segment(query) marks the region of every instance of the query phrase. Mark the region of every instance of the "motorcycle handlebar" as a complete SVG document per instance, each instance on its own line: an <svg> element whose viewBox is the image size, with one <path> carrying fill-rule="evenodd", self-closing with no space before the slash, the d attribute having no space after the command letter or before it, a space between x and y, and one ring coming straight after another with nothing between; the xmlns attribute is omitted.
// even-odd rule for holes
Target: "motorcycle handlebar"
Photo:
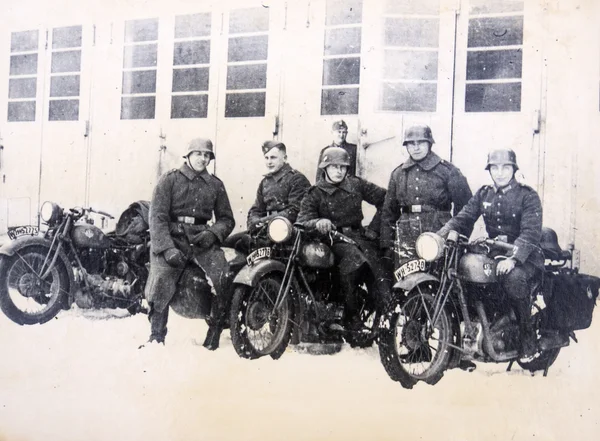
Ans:
<svg viewBox="0 0 600 441"><path fill-rule="evenodd" d="M503 251L509 252L513 252L515 249L515 245L505 242L492 239L485 239L484 243L489 246L492 247L496 248Z"/></svg>
<svg viewBox="0 0 600 441"><path fill-rule="evenodd" d="M100 210L96 210L91 207L87 208L83 207L73 207L75 208L70 208L69 211L74 214L81 216L85 215L87 213L95 213L109 218L110 219L115 219L113 218L115 217L110 214Z"/></svg>

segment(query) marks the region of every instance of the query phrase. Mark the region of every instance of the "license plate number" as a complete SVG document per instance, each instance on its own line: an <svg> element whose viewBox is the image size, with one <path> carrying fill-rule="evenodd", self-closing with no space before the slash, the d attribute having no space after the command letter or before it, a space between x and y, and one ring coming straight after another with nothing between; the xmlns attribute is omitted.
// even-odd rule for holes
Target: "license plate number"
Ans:
<svg viewBox="0 0 600 441"><path fill-rule="evenodd" d="M39 228L36 226L20 226L18 227L9 227L7 231L7 235L11 240L15 240L19 237L24 236L31 235L31 236L39 234Z"/></svg>
<svg viewBox="0 0 600 441"><path fill-rule="evenodd" d="M247 256L247 261L248 265L252 265L253 264L260 259L269 258L271 257L271 248L267 247L263 247L265 248L260 248L252 252L252 253Z"/></svg>
<svg viewBox="0 0 600 441"><path fill-rule="evenodd" d="M425 259L416 259L405 263L398 268L394 273L397 280L402 279L408 275L413 273L425 270Z"/></svg>

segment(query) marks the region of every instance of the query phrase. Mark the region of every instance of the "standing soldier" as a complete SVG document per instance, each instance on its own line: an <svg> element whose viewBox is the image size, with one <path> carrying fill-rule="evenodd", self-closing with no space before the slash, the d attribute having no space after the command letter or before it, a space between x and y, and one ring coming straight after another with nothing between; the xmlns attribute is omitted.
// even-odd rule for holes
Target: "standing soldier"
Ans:
<svg viewBox="0 0 600 441"><path fill-rule="evenodd" d="M348 153L349 157L348 175L352 176L356 176L357 150L356 144L347 143L346 139L348 132L348 126L344 120L340 120L333 123L332 128L332 143L321 150L319 157L318 164L321 164L324 150L330 147L340 147ZM325 177L323 169L319 168L317 169L316 180L317 182Z"/></svg>
<svg viewBox="0 0 600 441"><path fill-rule="evenodd" d="M149 222L151 242L150 271L145 293L150 306L149 318L151 326L150 342L164 343L167 332L167 323L170 304L176 291L176 285L188 261L192 259L198 262L210 280L216 292L212 302L209 328L203 345L210 350L218 349L220 336L227 318L230 299L229 285L230 281L229 266L219 245L230 234L235 224L227 193L222 181L207 172L206 168L214 157L212 142L208 139L196 138L189 143L184 164L179 168L168 172L161 177L155 188L151 202ZM214 215L215 221L210 227L207 223Z"/></svg>
<svg viewBox="0 0 600 441"><path fill-rule="evenodd" d="M414 242L420 233L426 231L436 231L451 218L451 208L457 214L472 196L468 182L457 167L442 159L431 150L434 141L430 127L425 125L416 125L406 129L403 143L411 157L392 172L382 213L381 240L379 245L383 248L386 262L390 267L393 262L395 268L414 257ZM398 261L394 262L395 226L398 230L399 252Z"/></svg>

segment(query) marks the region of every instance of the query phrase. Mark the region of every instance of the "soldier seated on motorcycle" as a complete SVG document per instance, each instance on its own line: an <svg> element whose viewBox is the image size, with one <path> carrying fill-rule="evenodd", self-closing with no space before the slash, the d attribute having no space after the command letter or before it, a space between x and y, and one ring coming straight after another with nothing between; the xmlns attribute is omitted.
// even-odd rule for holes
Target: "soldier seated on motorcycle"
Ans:
<svg viewBox="0 0 600 441"><path fill-rule="evenodd" d="M330 147L325 149L318 167L323 170L325 179L319 180L316 185L311 187L302 202L297 222L305 226L308 231L312 230L324 235L336 230L354 240L354 244L334 239L332 247L338 269L340 282L340 291L345 297L345 324L349 331L359 331L363 325L358 313L358 286L364 281L363 277L367 276L367 280L372 287L370 291L381 308L389 293L389 282L379 261L377 236L380 220L380 212L385 196L385 190L361 178L347 175L350 164L350 157L344 149L337 147ZM360 225L363 219L362 204L363 200L374 205L378 210L370 225L366 229Z"/></svg>
<svg viewBox="0 0 600 441"><path fill-rule="evenodd" d="M460 212L443 226L437 233L445 237L451 229L460 232L468 231L479 217L483 218L489 237L513 243L516 247L511 256L499 261L496 270L502 287L508 295L519 323L521 338L520 357L532 356L536 351L536 338L534 328L531 322L531 284L533 279L544 267L544 258L539 246L542 229L542 205L538 195L534 189L515 180L515 173L518 169L515 151L508 149L500 149L489 152L486 168L489 172L493 181L493 185L485 185L474 195Z"/></svg>
<svg viewBox="0 0 600 441"><path fill-rule="evenodd" d="M231 295L230 290L231 276L228 263L219 245L233 230L235 223L227 193L221 180L207 172L206 168L214 157L212 142L208 139L196 138L189 143L184 165L177 169L171 170L162 176L155 188L150 206L149 220L151 244L150 271L145 293L150 306L149 318L151 325L150 342L155 341L163 344L166 335L169 306L176 292L177 283L186 265L193 260L199 264L211 281L216 293L212 300L208 334L203 345L210 350L218 349L220 335L226 322ZM207 223L214 215L215 221L210 227Z"/></svg>

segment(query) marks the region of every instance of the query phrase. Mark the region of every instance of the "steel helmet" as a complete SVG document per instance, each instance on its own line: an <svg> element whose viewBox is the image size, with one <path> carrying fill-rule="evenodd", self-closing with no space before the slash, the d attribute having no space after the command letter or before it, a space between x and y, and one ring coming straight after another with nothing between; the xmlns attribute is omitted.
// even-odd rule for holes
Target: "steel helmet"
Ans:
<svg viewBox="0 0 600 441"><path fill-rule="evenodd" d="M329 147L324 150L322 156L320 164L319 162L318 168L323 169L330 165L350 166L350 157L348 153L343 148L337 147Z"/></svg>
<svg viewBox="0 0 600 441"><path fill-rule="evenodd" d="M404 135L403 146L408 142L428 141L432 146L435 142L432 135L431 128L426 125L415 125L406 129Z"/></svg>
<svg viewBox="0 0 600 441"><path fill-rule="evenodd" d="M515 171L519 168L517 164L516 156L515 152L511 149L497 149L489 152L487 162L485 169L488 170L490 169L491 165L498 165L509 164L513 166Z"/></svg>
<svg viewBox="0 0 600 441"><path fill-rule="evenodd" d="M186 153L183 157L186 158L193 152L206 152L210 153L211 159L216 159L214 154L212 141L210 139L202 138L195 138L190 141L188 145Z"/></svg>

